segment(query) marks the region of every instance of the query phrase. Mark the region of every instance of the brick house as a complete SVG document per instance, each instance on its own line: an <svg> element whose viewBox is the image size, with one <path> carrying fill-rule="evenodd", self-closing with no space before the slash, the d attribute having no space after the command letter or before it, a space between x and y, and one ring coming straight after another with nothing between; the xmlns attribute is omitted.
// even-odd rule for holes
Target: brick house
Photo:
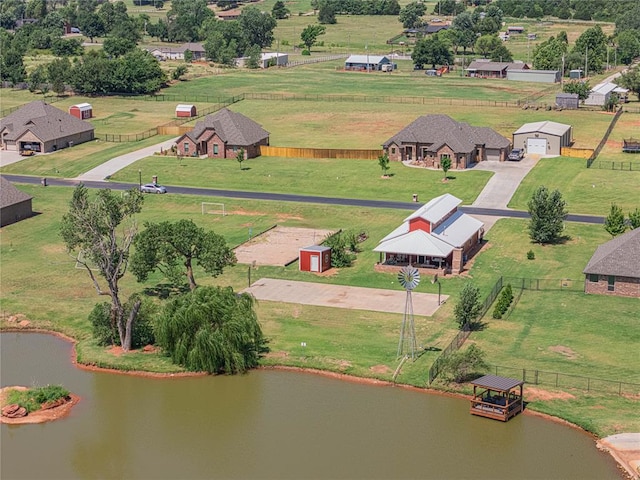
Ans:
<svg viewBox="0 0 640 480"><path fill-rule="evenodd" d="M509 140L488 127L475 127L465 123L458 122L446 115L440 114L435 114L420 117L385 142L383 147L390 160L401 161L408 161L415 164L433 168L440 168L442 159L447 158L451 159L451 170L464 169L475 163L486 160L495 161L505 161L510 151L511 144Z"/></svg>
<svg viewBox="0 0 640 480"><path fill-rule="evenodd" d="M617 237L598 247L583 271L585 275L585 293L612 295L640 298L640 228L636 228Z"/></svg>
<svg viewBox="0 0 640 480"><path fill-rule="evenodd" d="M253 120L239 113L224 108L214 114L208 115L202 120L197 122L193 130L181 136L177 141L177 150L179 155L191 157L200 156L205 156L209 158L235 158L239 149L244 149L246 158L253 158L260 155L260 146L269 144L269 133Z"/></svg>
<svg viewBox="0 0 640 480"><path fill-rule="evenodd" d="M0 228L33 216L32 205L32 197L16 188L13 184L0 175Z"/></svg>
<svg viewBox="0 0 640 480"><path fill-rule="evenodd" d="M412 265L427 275L452 273L457 274L463 271L464 265L478 250L481 244L484 231L482 222L458 210L461 200L450 194L445 194L431 200L405 219L401 225L382 239L374 251L380 253L380 259L374 270L389 272L396 271L407 265Z"/></svg>
<svg viewBox="0 0 640 480"><path fill-rule="evenodd" d="M42 101L33 101L16 110L0 120L0 148L15 151L31 150L39 153L44 152L51 152L88 141L94 139L94 128L91 123L77 118Z"/></svg>

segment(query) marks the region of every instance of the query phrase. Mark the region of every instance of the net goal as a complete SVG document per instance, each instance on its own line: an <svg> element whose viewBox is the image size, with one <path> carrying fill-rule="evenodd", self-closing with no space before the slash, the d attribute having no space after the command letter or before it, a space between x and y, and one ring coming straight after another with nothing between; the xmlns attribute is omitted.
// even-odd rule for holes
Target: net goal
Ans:
<svg viewBox="0 0 640 480"><path fill-rule="evenodd" d="M201 205L201 213L202 215L206 214L219 215L225 216L226 214L225 207L225 203L202 202Z"/></svg>

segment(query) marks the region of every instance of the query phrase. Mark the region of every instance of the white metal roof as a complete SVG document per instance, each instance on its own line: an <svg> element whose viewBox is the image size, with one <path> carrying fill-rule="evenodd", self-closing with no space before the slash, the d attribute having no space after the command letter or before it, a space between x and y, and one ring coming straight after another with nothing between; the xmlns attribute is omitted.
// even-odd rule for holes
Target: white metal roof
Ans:
<svg viewBox="0 0 640 480"><path fill-rule="evenodd" d="M385 56L369 55L350 55L345 62L346 63L378 64L385 60L389 63L389 59Z"/></svg>
<svg viewBox="0 0 640 480"><path fill-rule="evenodd" d="M405 222L415 218L422 218L432 223L436 223L463 202L463 201L448 193L446 193L431 200L405 219Z"/></svg>
<svg viewBox="0 0 640 480"><path fill-rule="evenodd" d="M561 136L565 134L571 127L570 125L562 124L556 122L550 121L543 121L539 122L528 123L523 125L518 130L514 132L514 135L518 134L522 134L538 132L557 136Z"/></svg>
<svg viewBox="0 0 640 480"><path fill-rule="evenodd" d="M432 233L433 236L455 247L462 247L478 230L482 228L484 224L480 221L468 215L458 211L435 229Z"/></svg>
<svg viewBox="0 0 640 480"><path fill-rule="evenodd" d="M79 108L82 111L88 110L92 108L91 104L87 103L78 103L80 104L73 105L72 108L75 107Z"/></svg>
<svg viewBox="0 0 640 480"><path fill-rule="evenodd" d="M437 238L421 230L415 230L406 234L380 243L373 251L414 255L421 255L446 258L453 250L452 246Z"/></svg>
<svg viewBox="0 0 640 480"><path fill-rule="evenodd" d="M178 104L176 107L176 111L191 111L191 110L194 106L195 105L185 104Z"/></svg>
<svg viewBox="0 0 640 480"><path fill-rule="evenodd" d="M263 60L273 58L284 57L288 57L288 54L280 52L269 52L265 53L261 53L261 59Z"/></svg>
<svg viewBox="0 0 640 480"><path fill-rule="evenodd" d="M617 88L618 88L618 85L608 82L604 82L597 85L592 88L590 93L595 93L605 95L613 91Z"/></svg>

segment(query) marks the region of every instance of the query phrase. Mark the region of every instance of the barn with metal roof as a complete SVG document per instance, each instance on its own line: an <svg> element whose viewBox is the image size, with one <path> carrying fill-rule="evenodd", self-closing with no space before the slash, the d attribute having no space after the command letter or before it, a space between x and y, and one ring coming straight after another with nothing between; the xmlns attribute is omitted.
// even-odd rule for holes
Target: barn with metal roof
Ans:
<svg viewBox="0 0 640 480"><path fill-rule="evenodd" d="M513 148L523 148L527 154L531 154L557 156L561 154L561 148L570 146L572 143L572 126L551 121L543 121L524 124L513 133Z"/></svg>

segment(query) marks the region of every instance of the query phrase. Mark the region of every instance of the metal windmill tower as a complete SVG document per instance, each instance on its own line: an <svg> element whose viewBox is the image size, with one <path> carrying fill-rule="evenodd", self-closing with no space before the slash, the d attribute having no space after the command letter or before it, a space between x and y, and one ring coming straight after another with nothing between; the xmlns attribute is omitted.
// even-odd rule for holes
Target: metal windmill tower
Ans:
<svg viewBox="0 0 640 480"><path fill-rule="evenodd" d="M414 360L417 347L416 335L415 333L413 308L411 292L416 288L420 281L420 275L418 269L412 266L408 266L402 268L398 274L398 281L406 289L406 300L397 354L398 358L404 355L411 356L411 359Z"/></svg>

